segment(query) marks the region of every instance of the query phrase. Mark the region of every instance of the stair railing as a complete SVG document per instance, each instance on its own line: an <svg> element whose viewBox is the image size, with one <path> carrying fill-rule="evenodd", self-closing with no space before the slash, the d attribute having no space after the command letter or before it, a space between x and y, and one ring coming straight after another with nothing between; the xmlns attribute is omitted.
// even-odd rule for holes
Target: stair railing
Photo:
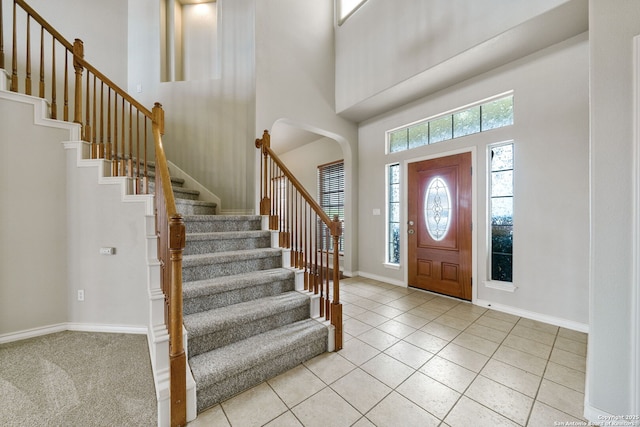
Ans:
<svg viewBox="0 0 640 427"><path fill-rule="evenodd" d="M20 92L20 81L24 79L22 86L24 95L33 95L31 45L39 46L39 67L38 96L48 101L50 119L59 119L59 105L58 88L63 90L62 120L80 124L82 140L89 144L91 158L111 161L110 176L126 176L134 182L132 191L136 194L148 194L149 163L155 153L155 178L156 230L158 238L158 256L161 266L161 287L165 296L165 322L169 330L170 383L171 405L171 426L186 426L186 357L183 344L182 281L182 255L185 244L185 226L182 217L177 211L162 141L164 130L164 112L160 104L156 103L151 112L84 59L84 45L78 38L72 44L68 41L23 0L14 0L11 32L12 38L10 86L12 92ZM4 27L2 4L0 0L0 69L5 69ZM18 41L21 36L25 42L24 56L19 56ZM32 30L32 22L39 26L39 41L32 41L32 34L38 33L38 29ZM149 132L154 142L152 148L147 145ZM69 114L72 106L74 115ZM50 49L44 46L50 42ZM86 110L83 118L83 104Z"/></svg>
<svg viewBox="0 0 640 427"><path fill-rule="evenodd" d="M269 217L269 228L279 232L279 247L290 249L291 267L304 270L304 289L320 296L320 316L324 316L335 328L335 351L342 349L343 340L342 323L342 305L340 301L339 241L342 234L342 224L336 215L332 220L271 149L269 132L265 130L262 138L255 141L256 148L260 149L263 157L260 167L260 214Z"/></svg>

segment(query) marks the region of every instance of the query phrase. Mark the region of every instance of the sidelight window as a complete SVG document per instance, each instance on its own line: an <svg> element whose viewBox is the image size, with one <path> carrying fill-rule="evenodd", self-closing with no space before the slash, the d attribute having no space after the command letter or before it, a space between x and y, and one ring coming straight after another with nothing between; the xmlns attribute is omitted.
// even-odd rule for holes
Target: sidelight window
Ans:
<svg viewBox="0 0 640 427"><path fill-rule="evenodd" d="M514 143L489 146L490 176L490 247L490 276L491 280L507 282L513 282L513 223L514 201Z"/></svg>
<svg viewBox="0 0 640 427"><path fill-rule="evenodd" d="M400 264L400 164L392 164L387 167L387 262L390 264Z"/></svg>

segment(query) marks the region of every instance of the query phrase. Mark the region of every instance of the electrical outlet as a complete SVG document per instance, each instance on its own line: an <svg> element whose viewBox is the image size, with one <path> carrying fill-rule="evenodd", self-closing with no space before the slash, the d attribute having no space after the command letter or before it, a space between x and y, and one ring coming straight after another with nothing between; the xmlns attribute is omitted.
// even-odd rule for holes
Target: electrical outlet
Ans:
<svg viewBox="0 0 640 427"><path fill-rule="evenodd" d="M81 289L77 291L77 297L78 301L84 301L84 290Z"/></svg>

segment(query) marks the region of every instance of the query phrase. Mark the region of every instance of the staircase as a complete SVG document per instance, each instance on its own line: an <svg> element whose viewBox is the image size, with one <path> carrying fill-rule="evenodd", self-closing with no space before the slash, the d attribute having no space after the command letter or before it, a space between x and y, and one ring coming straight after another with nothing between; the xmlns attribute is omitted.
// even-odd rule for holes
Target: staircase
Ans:
<svg viewBox="0 0 640 427"><path fill-rule="evenodd" d="M311 316L311 296L295 290L295 272L283 267L282 249L271 248L271 231L262 231L262 218L258 216L233 216L215 215L215 204L198 200L198 192L183 187L184 180L172 178L177 208L184 217L186 229L186 245L183 256L183 308L187 342L186 348L189 365L196 383L197 413L202 411L326 351L328 343L328 327Z"/></svg>

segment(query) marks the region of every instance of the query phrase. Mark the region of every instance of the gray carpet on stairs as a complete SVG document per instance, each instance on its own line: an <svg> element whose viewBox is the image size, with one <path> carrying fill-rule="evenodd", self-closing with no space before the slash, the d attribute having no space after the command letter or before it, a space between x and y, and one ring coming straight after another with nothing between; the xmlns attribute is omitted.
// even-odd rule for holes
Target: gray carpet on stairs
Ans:
<svg viewBox="0 0 640 427"><path fill-rule="evenodd" d="M294 273L282 267L282 250L270 248L271 232L260 231L262 220L257 216L184 215L187 234L185 253L183 257L183 294L184 326L188 333L189 362L196 384L198 413L326 351L328 328L310 317L310 297L295 290Z"/></svg>

